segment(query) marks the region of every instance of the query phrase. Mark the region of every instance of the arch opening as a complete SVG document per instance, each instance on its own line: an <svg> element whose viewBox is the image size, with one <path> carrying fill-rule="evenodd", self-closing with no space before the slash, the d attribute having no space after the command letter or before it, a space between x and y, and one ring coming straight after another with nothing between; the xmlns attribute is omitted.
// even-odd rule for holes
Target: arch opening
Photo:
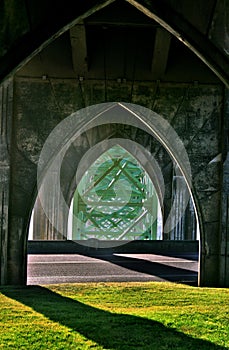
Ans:
<svg viewBox="0 0 229 350"><path fill-rule="evenodd" d="M71 144L75 142L83 133L88 132L94 128L96 130L102 126L107 125L115 125L118 121L125 125L136 125L146 133L149 133L163 145L172 158L173 166L172 187L174 188L172 195L173 204L167 210L167 217L164 213L166 208L166 202L163 198L164 194L164 175L160 171L160 167L155 163L154 158L145 155L151 153L140 145L135 146L135 152L133 146L134 142L130 140L119 141L117 146L125 153L127 152L134 162L142 156L135 156L140 152L143 156L143 163L148 165L142 167L147 171L147 167L150 163L154 164L148 172L154 180L153 181L157 198L157 207L160 207L163 215L163 233L157 233L154 238L162 238L168 240L192 240L199 239L199 228L194 201L190 190L191 182L191 177L188 160L185 150L180 140L174 131L165 120L147 109L136 105L115 103L107 103L100 105L92 106L80 111L73 115L70 125L74 125L74 116L79 121L81 116L81 122L78 129L69 130L65 119L61 128L62 141L60 141L61 149L56 148L55 143L55 151L51 150L51 159L48 150L44 147L44 156L41 174L45 171L49 179L45 178L44 183L39 179L40 190L38 196L45 217L48 217L51 223L52 233L49 237L44 235L42 239L66 239L71 237L76 238L75 234L71 235L69 227L67 223L69 215L69 208L76 186L71 190L71 194L64 197L61 193L60 180L53 178L54 172L58 177L64 162L63 160ZM105 140L106 146L102 145L96 141L96 145L90 149L90 154L97 154L97 158L102 157L102 153L107 154L109 148L114 147L117 140L113 139L113 145L111 145L111 140ZM88 160L85 168L85 160L88 156L87 152L83 160L77 166L77 170L81 171L77 181L83 183L87 182ZM42 192L47 192L52 199L48 209L43 197ZM75 215L76 210L73 210L73 225L70 224L71 228L78 230L75 220L80 211ZM51 137L56 137L60 131L58 126ZM119 237L125 237L126 235L123 226ZM186 228L190 231L188 235L184 234ZM125 186L120 185L120 188L125 190ZM51 165L47 172L47 164ZM157 213L157 219L162 216ZM93 209L86 208L86 212ZM67 133L63 133L64 127ZM129 152L128 147L133 151ZM92 164L89 156L89 163ZM55 184L53 188L51 182ZM65 226L64 233L62 227ZM55 212L59 213L60 215L56 215ZM68 197L67 203L65 197ZM147 181L151 181L149 177ZM74 196L79 196L79 193Z"/></svg>
<svg viewBox="0 0 229 350"><path fill-rule="evenodd" d="M83 240L94 238L102 240L153 240L162 239L162 215L157 194L150 177L133 156L119 145L115 145L107 151L102 154L89 168L82 177L73 196L72 205L73 215L73 224L68 226L68 239ZM147 208L149 201L151 206L150 211Z"/></svg>

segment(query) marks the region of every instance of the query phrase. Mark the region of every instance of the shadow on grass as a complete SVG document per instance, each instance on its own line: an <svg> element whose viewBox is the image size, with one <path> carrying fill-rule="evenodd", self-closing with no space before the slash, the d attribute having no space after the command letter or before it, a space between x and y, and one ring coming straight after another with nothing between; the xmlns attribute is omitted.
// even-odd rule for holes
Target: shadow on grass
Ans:
<svg viewBox="0 0 229 350"><path fill-rule="evenodd" d="M116 314L93 307L67 297L64 297L43 287L37 286L30 286L28 287L1 287L0 292L6 296L18 301L40 313L49 319L77 332L107 349L120 350L136 349L159 350L169 350L167 349L184 350L192 349L197 350L221 350L226 348L218 346L206 341L195 339L177 331L169 328L158 322L141 317L123 314Z"/></svg>

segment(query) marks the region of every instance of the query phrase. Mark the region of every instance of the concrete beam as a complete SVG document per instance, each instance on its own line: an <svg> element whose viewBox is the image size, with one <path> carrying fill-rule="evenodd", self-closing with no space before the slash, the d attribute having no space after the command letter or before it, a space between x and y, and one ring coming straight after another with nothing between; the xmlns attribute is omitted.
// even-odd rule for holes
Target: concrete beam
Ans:
<svg viewBox="0 0 229 350"><path fill-rule="evenodd" d="M147 16L155 21L172 34L192 51L210 68L227 87L229 87L229 62L227 57L209 40L207 36L201 33L176 11L165 1L155 2L156 1L138 0L125 0Z"/></svg>
<svg viewBox="0 0 229 350"><path fill-rule="evenodd" d="M167 64L170 45L171 38L171 34L169 32L162 28L157 28L156 33L153 55L152 60L152 64L151 69L154 77L157 79L164 75L166 68Z"/></svg>
<svg viewBox="0 0 229 350"><path fill-rule="evenodd" d="M14 74L22 67L31 60L31 58L48 46L52 41L60 36L74 25L96 12L114 2L116 0L86 0L78 2L78 1L73 2L69 0L55 4L55 11L53 11L53 3L51 2L47 11L43 11L41 6L39 20L37 17L36 26L21 34L20 39L13 43L5 54L0 59L0 81L3 81Z"/></svg>
<svg viewBox="0 0 229 350"><path fill-rule="evenodd" d="M87 50L86 33L85 26L83 22L84 21L81 22L70 29L70 37L72 49L72 56L73 68L76 74L79 76L85 77L86 74L88 69L87 62Z"/></svg>

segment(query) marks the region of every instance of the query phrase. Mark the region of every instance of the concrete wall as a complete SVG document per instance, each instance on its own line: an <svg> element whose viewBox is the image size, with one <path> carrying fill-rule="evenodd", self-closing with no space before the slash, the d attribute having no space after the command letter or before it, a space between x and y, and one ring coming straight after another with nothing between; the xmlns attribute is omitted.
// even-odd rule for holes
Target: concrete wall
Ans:
<svg viewBox="0 0 229 350"><path fill-rule="evenodd" d="M132 241L130 242L126 241L125 244L116 247L112 247L112 242L106 241L99 242L95 242L95 247L90 247L82 245L80 241L53 242L49 241L28 241L28 253L31 254L100 254L125 253L141 253L158 254L172 256L180 256L184 254L190 254L194 259L198 259L199 245L197 241L178 241L174 242L168 241Z"/></svg>

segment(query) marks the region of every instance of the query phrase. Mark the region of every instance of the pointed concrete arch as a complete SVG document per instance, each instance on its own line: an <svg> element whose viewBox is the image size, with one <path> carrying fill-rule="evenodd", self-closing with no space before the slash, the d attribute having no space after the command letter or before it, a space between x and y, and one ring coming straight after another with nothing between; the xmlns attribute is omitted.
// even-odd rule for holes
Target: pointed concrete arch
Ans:
<svg viewBox="0 0 229 350"><path fill-rule="evenodd" d="M60 3L51 14L52 20L45 13L35 27L29 28L28 23L30 19L23 25L28 28L23 28L21 35L20 40L16 40L6 53L0 60L0 80L3 80L15 73L31 59L54 40L78 23L92 14L109 5L117 0L85 0L81 3L72 3L67 6L64 2ZM229 84L229 64L227 56L213 44L207 36L201 33L194 27L171 6L165 2L150 2L146 0L122 0L127 2L143 13L157 22L185 45L207 65L219 78L228 88Z"/></svg>
<svg viewBox="0 0 229 350"><path fill-rule="evenodd" d="M113 137L112 131L105 132L104 127L107 125L109 130L109 125L107 124L87 130L92 134L98 132L100 127L103 127L104 138L102 141L94 137L94 143L88 148L80 148L80 152L78 152L76 157L76 147L69 147L63 159L61 170L63 181L63 185L61 189L68 208L69 209L73 196L80 181L87 169L105 152L115 145L118 145L127 151L130 155L134 157L142 168L146 171L154 186L162 213L162 217L163 215L164 181L162 172L158 163L151 153L140 144L130 139ZM58 238L67 237L67 224L68 218L66 215L71 215L71 212L60 210L50 209L52 213L56 210L56 214L51 218L52 226L55 227L56 215L60 218L60 223L58 227L61 228L62 235L58 235L58 230L55 231ZM46 193L50 193L50 188L48 192L45 191L41 193L43 205L45 206L47 217L49 214L49 199L47 200ZM38 215L43 215L39 199L39 192L35 204L38 211ZM82 134L75 140L78 145L84 143ZM51 195L50 198L50 207L52 206L53 200ZM47 183L48 188L52 180ZM55 176L52 172L51 177ZM37 238L42 239L39 235Z"/></svg>
<svg viewBox="0 0 229 350"><path fill-rule="evenodd" d="M63 217L68 218L69 212L69 202L67 203L60 186L60 173L63 160L68 149L80 136L88 130L102 125L111 124L125 124L135 126L140 129L149 134L159 141L178 165L179 171L177 174L179 179L181 171L186 181L177 181L177 188L182 188L184 201L184 206L178 213L174 221L176 209L176 195L169 215L164 227L164 232L168 232L175 227L180 220L189 201L192 189L191 176L191 170L187 154L184 145L174 130L164 118L156 113L146 108L134 104L113 102L115 103L104 103L85 108L73 114L59 124L53 131L48 138L43 148L38 166L38 195L45 213L54 227L65 236L66 229L66 219L64 222ZM56 204L60 214L56 221L50 213L46 194L49 193L49 196ZM157 192L161 192L163 180L156 181ZM156 164L153 171L157 173L157 179L163 178ZM125 149L132 148L132 143L125 139ZM143 155L146 156L146 152L141 150ZM97 150L96 158L99 156ZM86 169L88 166L88 162L86 162ZM82 173L86 170L84 166ZM75 189L73 186L72 194ZM162 195L160 201L162 202Z"/></svg>

